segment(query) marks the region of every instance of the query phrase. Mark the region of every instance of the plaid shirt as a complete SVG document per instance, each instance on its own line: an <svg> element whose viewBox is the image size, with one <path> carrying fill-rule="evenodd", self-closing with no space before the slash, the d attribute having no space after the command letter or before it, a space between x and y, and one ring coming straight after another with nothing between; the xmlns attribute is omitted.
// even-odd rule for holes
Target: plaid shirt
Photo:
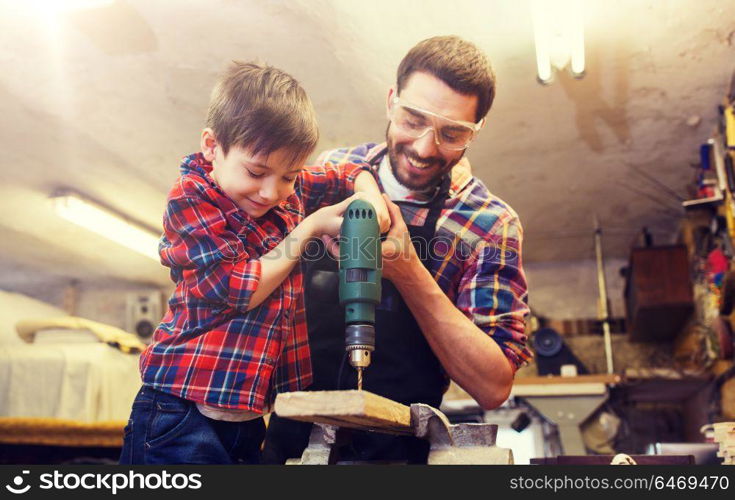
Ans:
<svg viewBox="0 0 735 500"><path fill-rule="evenodd" d="M441 289L466 316L498 343L506 356L517 368L526 363L532 356L526 345L525 316L529 313L527 287L521 256L522 228L519 218L509 205L490 193L482 182L465 171L454 169L448 198L438 220L433 247L434 254L442 255L444 259L433 259L429 270ZM331 165L352 162L368 163L372 165L376 180L380 183L377 171L380 161L387 152L385 144L368 143L351 148L339 149L322 153L316 163ZM404 220L411 225L423 225L430 209L402 204L401 209Z"/></svg>
<svg viewBox="0 0 735 500"><path fill-rule="evenodd" d="M306 167L298 177L294 194L259 218L253 219L224 194L209 175L213 166L199 153L184 158L179 179L170 191L164 219L164 233L159 246L162 264L170 268L170 275L176 286L166 314L153 336L153 341L141 355L140 368L144 385L199 403L225 408L262 412L271 403L277 392L301 390L310 384L312 376L306 326L302 273L298 264L282 284L257 307L247 310L253 292L257 289L261 273L260 257L272 249L310 213L321 207L340 201L353 193L355 177L368 166L360 165Z"/></svg>

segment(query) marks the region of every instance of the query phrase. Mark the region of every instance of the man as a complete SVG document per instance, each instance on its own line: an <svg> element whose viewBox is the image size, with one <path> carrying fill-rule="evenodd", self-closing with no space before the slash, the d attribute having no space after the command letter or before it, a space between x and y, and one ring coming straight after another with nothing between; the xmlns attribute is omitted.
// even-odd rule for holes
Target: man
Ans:
<svg viewBox="0 0 735 500"><path fill-rule="evenodd" d="M388 91L387 108L389 121L385 144L369 144L322 153L319 162L369 162L388 200L392 225L383 245L383 297L376 313L376 348L371 366L365 372L364 389L408 405L419 402L438 407L451 378L486 409L497 407L508 398L516 369L529 359L523 321L527 312L527 287L521 264L522 227L516 213L465 169L456 166L484 124L495 94L494 74L484 54L472 44L452 35L424 40L409 51L398 68L396 86ZM328 257L304 264L307 316L314 371L313 390L356 389L354 370L344 367L344 313L338 307L336 262ZM339 449L339 459L349 461L387 460L425 463L429 444L415 438L356 432ZM271 417L264 450L265 460L275 464L302 455L312 425Z"/></svg>

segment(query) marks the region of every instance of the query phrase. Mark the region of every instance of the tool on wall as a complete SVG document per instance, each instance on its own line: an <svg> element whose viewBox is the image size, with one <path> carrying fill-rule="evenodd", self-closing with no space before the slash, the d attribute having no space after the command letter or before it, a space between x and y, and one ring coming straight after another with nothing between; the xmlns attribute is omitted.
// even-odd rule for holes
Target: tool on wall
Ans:
<svg viewBox="0 0 735 500"><path fill-rule="evenodd" d="M339 297L341 305L345 307L345 347L350 363L358 372L358 390L362 390L363 372L370 364L372 352L375 348L375 309L381 299L382 258L381 253L380 231L375 212L371 204L363 200L355 200L346 209L341 229L340 242Z"/></svg>
<svg viewBox="0 0 735 500"><path fill-rule="evenodd" d="M607 374L613 374L613 364L610 322L609 307L604 269L604 263L602 251L602 230L596 215L594 219L595 227L595 248L597 268L599 297L601 308L601 316L604 339L605 352L607 369Z"/></svg>
<svg viewBox="0 0 735 500"><path fill-rule="evenodd" d="M573 365L577 374L589 374L588 370L585 366L575 355L564 342L563 337L552 328L545 327L534 332L531 343L535 352L538 375L561 375L565 365Z"/></svg>

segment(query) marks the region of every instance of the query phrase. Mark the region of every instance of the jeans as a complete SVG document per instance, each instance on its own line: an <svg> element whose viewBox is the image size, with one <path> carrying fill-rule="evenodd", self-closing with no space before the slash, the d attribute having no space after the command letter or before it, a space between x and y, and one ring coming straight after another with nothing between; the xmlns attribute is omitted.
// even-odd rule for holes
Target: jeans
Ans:
<svg viewBox="0 0 735 500"><path fill-rule="evenodd" d="M262 418L241 422L231 422L214 420L202 415L193 402L143 386L133 402L131 415L124 432L124 441L119 464L127 465L136 464L256 464L260 462L260 449L265 433L265 425Z"/></svg>

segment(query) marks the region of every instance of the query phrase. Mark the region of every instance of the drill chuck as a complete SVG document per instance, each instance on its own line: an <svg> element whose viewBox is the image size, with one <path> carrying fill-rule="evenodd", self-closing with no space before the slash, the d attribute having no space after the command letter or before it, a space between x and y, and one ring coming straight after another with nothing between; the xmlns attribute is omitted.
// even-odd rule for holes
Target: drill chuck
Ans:
<svg viewBox="0 0 735 500"><path fill-rule="evenodd" d="M365 368L369 366L371 361L371 354L374 350L375 346L375 331L373 325L365 324L355 324L346 326L345 344L349 357L350 365L356 368Z"/></svg>

